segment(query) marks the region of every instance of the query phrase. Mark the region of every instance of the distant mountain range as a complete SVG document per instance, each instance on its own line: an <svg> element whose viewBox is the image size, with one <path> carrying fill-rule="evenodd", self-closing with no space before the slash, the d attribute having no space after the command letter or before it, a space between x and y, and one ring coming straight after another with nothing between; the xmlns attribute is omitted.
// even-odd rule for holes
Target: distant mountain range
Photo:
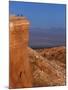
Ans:
<svg viewBox="0 0 68 90"><path fill-rule="evenodd" d="M66 42L66 29L64 28L52 28L48 29L34 28L30 28L29 33L29 46L33 48L43 48L47 47L60 46L65 46Z"/></svg>

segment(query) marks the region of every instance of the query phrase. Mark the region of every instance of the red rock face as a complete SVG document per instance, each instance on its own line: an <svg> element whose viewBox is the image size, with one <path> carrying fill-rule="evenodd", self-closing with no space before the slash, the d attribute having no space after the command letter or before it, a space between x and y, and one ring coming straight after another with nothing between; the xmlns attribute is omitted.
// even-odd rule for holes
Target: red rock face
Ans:
<svg viewBox="0 0 68 90"><path fill-rule="evenodd" d="M9 87L12 88L17 88L28 87L32 87L32 78L31 69L28 56L28 49L27 51L28 41L29 40L28 37L29 37L28 34L29 22L24 17L20 18L22 17L11 17L10 20L10 73L9 74L10 78L9 81L10 79Z"/></svg>

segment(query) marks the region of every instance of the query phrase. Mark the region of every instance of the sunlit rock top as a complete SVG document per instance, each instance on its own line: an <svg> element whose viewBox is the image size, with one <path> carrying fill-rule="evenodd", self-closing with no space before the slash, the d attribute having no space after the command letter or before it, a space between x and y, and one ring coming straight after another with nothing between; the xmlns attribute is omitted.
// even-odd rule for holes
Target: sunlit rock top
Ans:
<svg viewBox="0 0 68 90"><path fill-rule="evenodd" d="M10 24L11 27L14 23L15 27L17 25L25 24L29 24L29 22L27 18L23 16L10 16L9 18ZM12 25L12 23L13 23L13 24Z"/></svg>

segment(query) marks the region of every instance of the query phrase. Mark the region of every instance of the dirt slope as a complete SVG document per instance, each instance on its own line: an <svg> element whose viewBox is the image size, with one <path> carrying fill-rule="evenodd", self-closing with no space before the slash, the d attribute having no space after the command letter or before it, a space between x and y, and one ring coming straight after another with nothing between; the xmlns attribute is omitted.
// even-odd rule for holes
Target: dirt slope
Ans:
<svg viewBox="0 0 68 90"><path fill-rule="evenodd" d="M66 63L66 52L64 51L66 51L64 46L60 46L58 47L48 48L44 49L46 48L42 49L38 50L40 49L35 50L40 53L40 55L44 56L43 57L48 59L49 60L55 60L63 62L61 63Z"/></svg>
<svg viewBox="0 0 68 90"><path fill-rule="evenodd" d="M54 60L50 60L52 61L48 60L49 59L42 56L44 55L40 55L39 51L31 49L32 48L28 48L29 52L29 56L32 67L33 79L33 86L54 86L61 85L65 85L65 64L59 61L56 60L58 59ZM44 51L45 50L41 51L44 52Z"/></svg>

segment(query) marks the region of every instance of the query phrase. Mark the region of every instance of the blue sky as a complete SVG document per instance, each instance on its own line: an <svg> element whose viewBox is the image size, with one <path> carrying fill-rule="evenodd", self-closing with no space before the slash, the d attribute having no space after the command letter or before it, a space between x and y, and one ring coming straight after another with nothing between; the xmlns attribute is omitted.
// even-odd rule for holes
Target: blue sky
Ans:
<svg viewBox="0 0 68 90"><path fill-rule="evenodd" d="M61 27L59 28L65 28L65 12L66 6L63 4L49 4L43 3L45 4L39 3L34 3L26 2L22 2L10 1L9 6L9 10L10 14L21 15L21 14L27 17L29 20L31 24L31 27L36 28L36 27L39 28L46 28L59 27L57 28Z"/></svg>
<svg viewBox="0 0 68 90"><path fill-rule="evenodd" d="M66 19L65 21L66 17L66 5L62 4L52 4L42 3L38 3L22 2L11 1L9 4L9 11L10 15L21 15L25 16L29 19L30 23L29 34L29 46L35 48L43 48L47 47L60 46L64 45L65 47L66 39L66 28L65 30L66 24L65 25Z"/></svg>

